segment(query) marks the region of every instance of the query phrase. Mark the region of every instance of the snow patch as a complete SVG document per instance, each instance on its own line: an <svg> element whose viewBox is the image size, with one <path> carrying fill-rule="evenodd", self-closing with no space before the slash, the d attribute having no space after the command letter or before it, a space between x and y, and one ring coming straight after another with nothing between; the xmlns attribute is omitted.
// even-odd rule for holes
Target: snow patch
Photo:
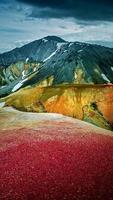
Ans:
<svg viewBox="0 0 113 200"><path fill-rule="evenodd" d="M102 73L101 75L105 81L109 82L110 84L110 81L105 74Z"/></svg>
<svg viewBox="0 0 113 200"><path fill-rule="evenodd" d="M25 74L25 69L22 73L22 78L23 80L26 75Z"/></svg>
<svg viewBox="0 0 113 200"><path fill-rule="evenodd" d="M73 43L71 43L70 42L69 47L73 45Z"/></svg>
<svg viewBox="0 0 113 200"><path fill-rule="evenodd" d="M61 46L62 46L66 43L57 43L57 50L61 48Z"/></svg>
<svg viewBox="0 0 113 200"><path fill-rule="evenodd" d="M32 70L35 72L36 72L37 68L36 67Z"/></svg>
<svg viewBox="0 0 113 200"><path fill-rule="evenodd" d="M44 42L48 42L48 40L44 39L41 40Z"/></svg>
<svg viewBox="0 0 113 200"><path fill-rule="evenodd" d="M111 69L113 72L113 67L111 65Z"/></svg>
<svg viewBox="0 0 113 200"><path fill-rule="evenodd" d="M12 90L12 92L14 92L18 90L23 84L27 79L28 81L28 78L25 79L21 81L16 85L14 87Z"/></svg>
<svg viewBox="0 0 113 200"><path fill-rule="evenodd" d="M77 73L75 71L74 78L77 79Z"/></svg>
<svg viewBox="0 0 113 200"><path fill-rule="evenodd" d="M0 102L0 108L4 107L5 103L6 102Z"/></svg>
<svg viewBox="0 0 113 200"><path fill-rule="evenodd" d="M83 52L83 49L77 51L78 53Z"/></svg>
<svg viewBox="0 0 113 200"><path fill-rule="evenodd" d="M57 48L50 56L43 60L43 62L45 62L55 55L57 51L61 48L61 46L65 44L66 43L57 43Z"/></svg>
<svg viewBox="0 0 113 200"><path fill-rule="evenodd" d="M50 56L43 60L43 62L45 62L50 59L50 58L56 54L57 50L55 50Z"/></svg>
<svg viewBox="0 0 113 200"><path fill-rule="evenodd" d="M16 85L14 87L12 90L12 92L14 92L20 88L23 84L22 81L20 82Z"/></svg>
<svg viewBox="0 0 113 200"><path fill-rule="evenodd" d="M6 86L1 86L0 89L1 89L7 86L5 85Z"/></svg>
<svg viewBox="0 0 113 200"><path fill-rule="evenodd" d="M26 60L26 64L29 60L29 59L27 56Z"/></svg>

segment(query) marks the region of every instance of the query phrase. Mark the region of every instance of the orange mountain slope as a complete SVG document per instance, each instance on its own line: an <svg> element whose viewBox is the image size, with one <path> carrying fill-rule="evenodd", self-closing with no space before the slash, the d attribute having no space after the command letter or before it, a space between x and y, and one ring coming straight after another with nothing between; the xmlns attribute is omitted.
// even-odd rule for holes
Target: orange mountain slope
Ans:
<svg viewBox="0 0 113 200"><path fill-rule="evenodd" d="M74 85L58 85L60 86L40 87L38 86L25 88L18 91L2 99L1 98L1 102L5 102L5 106L10 106L14 107L19 110L23 111L36 112L60 113L69 116L86 121L87 121L103 128L110 129L113 123L113 86L111 85L78 85L80 86Z"/></svg>

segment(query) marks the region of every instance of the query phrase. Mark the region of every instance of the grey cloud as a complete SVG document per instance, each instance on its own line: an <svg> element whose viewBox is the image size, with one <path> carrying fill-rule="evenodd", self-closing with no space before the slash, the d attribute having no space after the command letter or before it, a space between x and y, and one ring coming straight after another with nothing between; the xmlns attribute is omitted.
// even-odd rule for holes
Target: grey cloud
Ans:
<svg viewBox="0 0 113 200"><path fill-rule="evenodd" d="M37 7L41 9L33 9L33 10L30 16L32 17L43 18L57 18L72 17L81 20L92 20L90 21L98 20L103 21L101 20L109 21L113 21L113 1L107 0L65 0L23 0L19 0L17 1L27 3L32 5L36 8Z"/></svg>

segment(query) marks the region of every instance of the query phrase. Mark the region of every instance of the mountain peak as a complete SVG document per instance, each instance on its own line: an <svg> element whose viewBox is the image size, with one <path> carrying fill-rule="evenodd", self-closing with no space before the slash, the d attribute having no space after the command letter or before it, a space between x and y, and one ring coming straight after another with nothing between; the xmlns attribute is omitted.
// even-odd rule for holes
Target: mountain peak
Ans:
<svg viewBox="0 0 113 200"><path fill-rule="evenodd" d="M43 38L50 41L51 40L53 40L59 42L66 42L66 41L59 37L55 36L47 36Z"/></svg>

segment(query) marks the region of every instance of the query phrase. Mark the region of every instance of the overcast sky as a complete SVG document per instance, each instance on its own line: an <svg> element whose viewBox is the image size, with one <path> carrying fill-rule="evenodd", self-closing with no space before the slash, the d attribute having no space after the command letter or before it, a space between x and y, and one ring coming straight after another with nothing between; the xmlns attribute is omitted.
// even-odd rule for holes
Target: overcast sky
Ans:
<svg viewBox="0 0 113 200"><path fill-rule="evenodd" d="M107 0L0 0L0 53L10 50L16 47L22 46L22 45L34 40L41 38L48 35L56 35L70 41L96 41L97 43L102 42L108 44L113 44L113 1Z"/></svg>

